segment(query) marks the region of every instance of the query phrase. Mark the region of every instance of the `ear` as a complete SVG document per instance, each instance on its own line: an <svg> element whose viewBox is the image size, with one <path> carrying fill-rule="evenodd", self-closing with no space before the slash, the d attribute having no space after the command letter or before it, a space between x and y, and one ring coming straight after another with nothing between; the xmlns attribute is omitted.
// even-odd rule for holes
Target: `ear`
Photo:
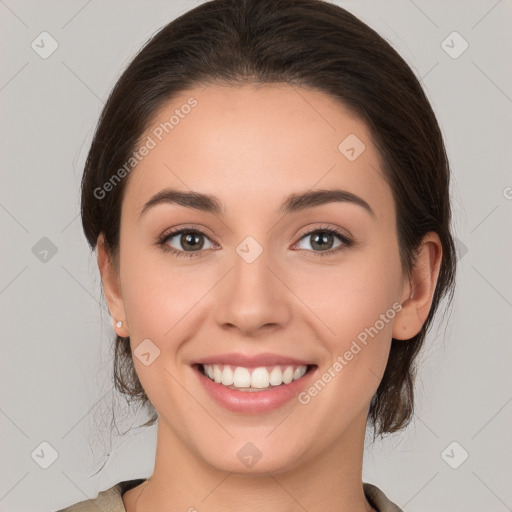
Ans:
<svg viewBox="0 0 512 512"><path fill-rule="evenodd" d="M418 334L427 318L430 310L439 274L442 257L442 246L438 234L434 232L429 232L424 237L417 251L417 259L408 284L404 288L401 300L402 310L395 316L392 337L399 340L408 340Z"/></svg>
<svg viewBox="0 0 512 512"><path fill-rule="evenodd" d="M113 318L114 329L117 334L122 337L127 337L129 334L124 305L121 292L119 270L113 261L110 252L106 246L103 233L100 233L97 242L97 260L102 282L104 294L107 301L109 312ZM123 321L123 327L117 327L116 324L119 321Z"/></svg>

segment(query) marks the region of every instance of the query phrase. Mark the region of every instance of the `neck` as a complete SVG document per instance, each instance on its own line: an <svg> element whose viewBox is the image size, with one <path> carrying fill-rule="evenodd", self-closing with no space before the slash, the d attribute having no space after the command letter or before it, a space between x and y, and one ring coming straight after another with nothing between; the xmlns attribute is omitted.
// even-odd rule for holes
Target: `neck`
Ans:
<svg viewBox="0 0 512 512"><path fill-rule="evenodd" d="M362 460L366 420L366 414L362 415L336 441L311 457L303 457L302 462L284 471L264 471L248 474L222 472L208 464L188 449L161 418L159 418L157 448L154 471L149 482L142 484L139 495L133 500L124 500L128 512L142 512L166 510L181 510L193 512L207 509L212 512L252 512L260 509L269 512L288 512L303 510L310 512L329 510L340 512L375 512L364 496L362 484Z"/></svg>

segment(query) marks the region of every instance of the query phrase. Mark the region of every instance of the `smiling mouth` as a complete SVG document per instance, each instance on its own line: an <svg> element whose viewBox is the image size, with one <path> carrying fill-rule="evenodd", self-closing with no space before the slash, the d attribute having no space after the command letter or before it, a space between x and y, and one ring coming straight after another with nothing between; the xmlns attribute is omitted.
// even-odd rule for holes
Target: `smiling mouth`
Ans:
<svg viewBox="0 0 512 512"><path fill-rule="evenodd" d="M267 391L273 389L280 388L300 379L305 375L316 367L316 365L283 365L263 366L254 368L250 368L225 364L199 364L197 367L201 373L212 381L229 389L240 391L251 392Z"/></svg>

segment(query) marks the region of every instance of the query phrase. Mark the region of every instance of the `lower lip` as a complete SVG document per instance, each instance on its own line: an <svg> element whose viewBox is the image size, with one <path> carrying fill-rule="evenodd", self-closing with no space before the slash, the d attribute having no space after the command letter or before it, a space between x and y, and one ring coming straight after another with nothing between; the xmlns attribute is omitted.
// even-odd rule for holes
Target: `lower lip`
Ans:
<svg viewBox="0 0 512 512"><path fill-rule="evenodd" d="M212 380L203 374L197 365L194 365L194 369L198 376L201 383L205 389L218 404L233 412L252 414L258 414L272 411L282 406L297 396L306 386L316 370L316 366L309 369L303 377L286 385L282 385L266 391L238 391L229 388Z"/></svg>

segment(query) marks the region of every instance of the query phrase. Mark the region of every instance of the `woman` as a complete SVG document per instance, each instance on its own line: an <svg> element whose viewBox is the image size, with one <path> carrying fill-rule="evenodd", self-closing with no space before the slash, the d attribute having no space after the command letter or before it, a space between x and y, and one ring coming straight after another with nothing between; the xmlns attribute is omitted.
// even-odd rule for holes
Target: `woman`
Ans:
<svg viewBox="0 0 512 512"><path fill-rule="evenodd" d="M153 415L147 426L159 421L155 466L151 478L121 482L94 499L64 509L70 511L103 509L133 512L168 510L334 510L342 512L400 511L383 490L362 480L362 458L367 423L376 437L405 428L413 414L414 362L442 297L453 292L455 272L454 244L450 230L449 170L442 137L434 114L416 77L401 57L374 31L339 6L317 0L213 0L193 9L168 24L148 42L119 79L103 111L88 157L82 183L82 222L91 248L96 248L103 288L116 333L115 376L117 389L146 405Z"/></svg>

